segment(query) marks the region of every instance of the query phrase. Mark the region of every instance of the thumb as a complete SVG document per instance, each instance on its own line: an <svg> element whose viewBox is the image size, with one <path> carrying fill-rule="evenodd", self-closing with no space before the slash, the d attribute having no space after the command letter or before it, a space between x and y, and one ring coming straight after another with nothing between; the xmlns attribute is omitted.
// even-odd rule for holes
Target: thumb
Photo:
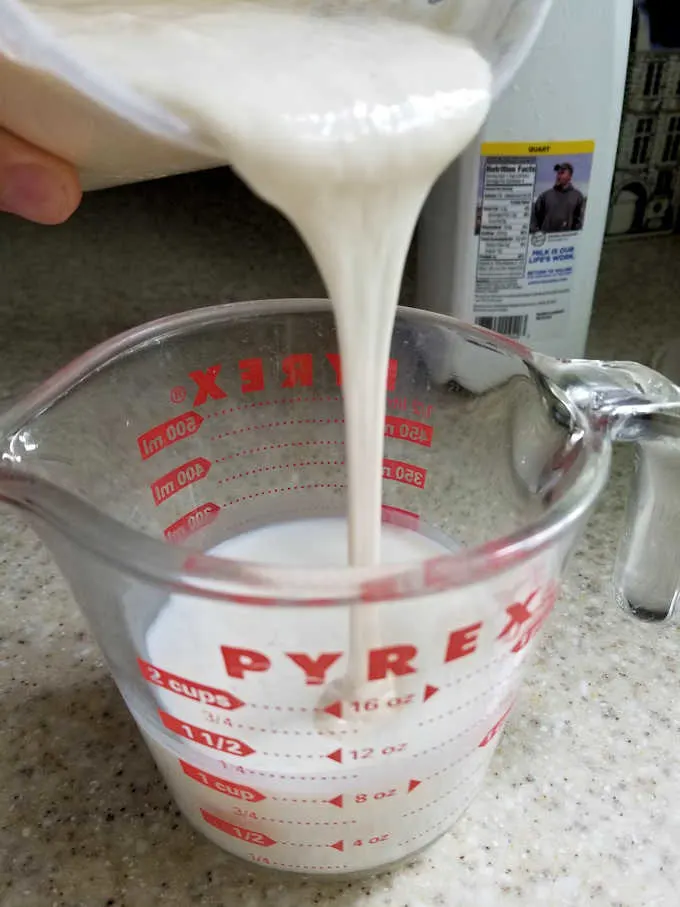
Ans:
<svg viewBox="0 0 680 907"><path fill-rule="evenodd" d="M52 225L61 223L68 219L78 206L82 195L77 173L70 164L5 131L0 128L0 211L17 215L33 222Z"/></svg>

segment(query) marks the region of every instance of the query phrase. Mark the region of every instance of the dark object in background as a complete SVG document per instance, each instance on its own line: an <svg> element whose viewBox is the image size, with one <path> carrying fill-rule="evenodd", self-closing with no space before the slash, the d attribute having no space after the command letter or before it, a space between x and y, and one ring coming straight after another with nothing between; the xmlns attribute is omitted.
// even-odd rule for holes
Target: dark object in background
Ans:
<svg viewBox="0 0 680 907"><path fill-rule="evenodd" d="M661 48L675 49L680 48L680 6L676 0L640 0L638 7L640 11L647 14L649 22L650 40L654 47Z"/></svg>
<svg viewBox="0 0 680 907"><path fill-rule="evenodd" d="M624 104L606 233L608 239L666 235L680 228L680 83L677 78L680 67L680 3L676 0L635 0Z"/></svg>

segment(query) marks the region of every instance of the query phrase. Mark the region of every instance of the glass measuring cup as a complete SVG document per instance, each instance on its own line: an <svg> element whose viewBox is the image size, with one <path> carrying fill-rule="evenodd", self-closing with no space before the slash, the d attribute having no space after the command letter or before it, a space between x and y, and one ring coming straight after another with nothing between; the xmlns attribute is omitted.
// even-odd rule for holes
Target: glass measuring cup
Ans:
<svg viewBox="0 0 680 907"><path fill-rule="evenodd" d="M309 564L310 551L298 551L297 564L283 563L273 548L266 563L210 556L215 545L286 524L333 532L345 510L342 374L331 311L324 301L251 302L194 311L137 328L90 351L0 418L0 500L20 509L52 550L84 611L117 683L180 809L193 825L223 848L250 862L276 869L332 876L383 869L412 856L446 832L478 790L513 704L524 664L554 603L560 572L608 475L612 438L647 444L679 431L680 393L672 383L639 365L556 362L494 335L441 316L405 309L398 312L388 378L383 500L385 535L435 545L439 554L366 571ZM349 691L345 683L351 608L373 614L379 633L361 654L366 676ZM641 596L636 611L661 618L664 614Z"/></svg>

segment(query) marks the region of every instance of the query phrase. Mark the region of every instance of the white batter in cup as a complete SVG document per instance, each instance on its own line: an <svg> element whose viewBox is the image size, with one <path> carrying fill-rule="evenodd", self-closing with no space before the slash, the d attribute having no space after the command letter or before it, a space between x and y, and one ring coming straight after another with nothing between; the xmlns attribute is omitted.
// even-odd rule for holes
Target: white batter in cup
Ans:
<svg viewBox="0 0 680 907"><path fill-rule="evenodd" d="M348 607L340 605L235 604L229 607L188 596L173 596L146 635L147 659L139 661L142 674L155 687L160 721L166 733L160 736L139 717L148 743L177 802L193 824L221 846L250 861L270 867L301 872L343 874L392 865L428 845L448 829L477 792L517 693L521 668L538 631L553 606L558 559L550 552L498 584L483 583L456 594L423 589L399 601L366 601L349 607L374 609L380 643L351 660ZM235 539L212 552L219 556L301 558L316 545L325 556L334 551L340 564L345 551L345 522L339 519L318 519L279 524ZM417 532L387 522L383 534L383 560L395 563L448 554L445 548ZM365 668L353 690L346 675L352 660Z"/></svg>

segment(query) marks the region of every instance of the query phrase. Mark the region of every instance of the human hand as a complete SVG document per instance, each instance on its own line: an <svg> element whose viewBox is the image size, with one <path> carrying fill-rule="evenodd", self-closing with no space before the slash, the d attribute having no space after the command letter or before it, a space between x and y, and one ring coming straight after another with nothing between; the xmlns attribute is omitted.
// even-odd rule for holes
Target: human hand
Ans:
<svg viewBox="0 0 680 907"><path fill-rule="evenodd" d="M82 194L76 170L68 163L5 131L0 128L0 211L13 214L37 223L49 225L59 224L67 220L80 204Z"/></svg>

